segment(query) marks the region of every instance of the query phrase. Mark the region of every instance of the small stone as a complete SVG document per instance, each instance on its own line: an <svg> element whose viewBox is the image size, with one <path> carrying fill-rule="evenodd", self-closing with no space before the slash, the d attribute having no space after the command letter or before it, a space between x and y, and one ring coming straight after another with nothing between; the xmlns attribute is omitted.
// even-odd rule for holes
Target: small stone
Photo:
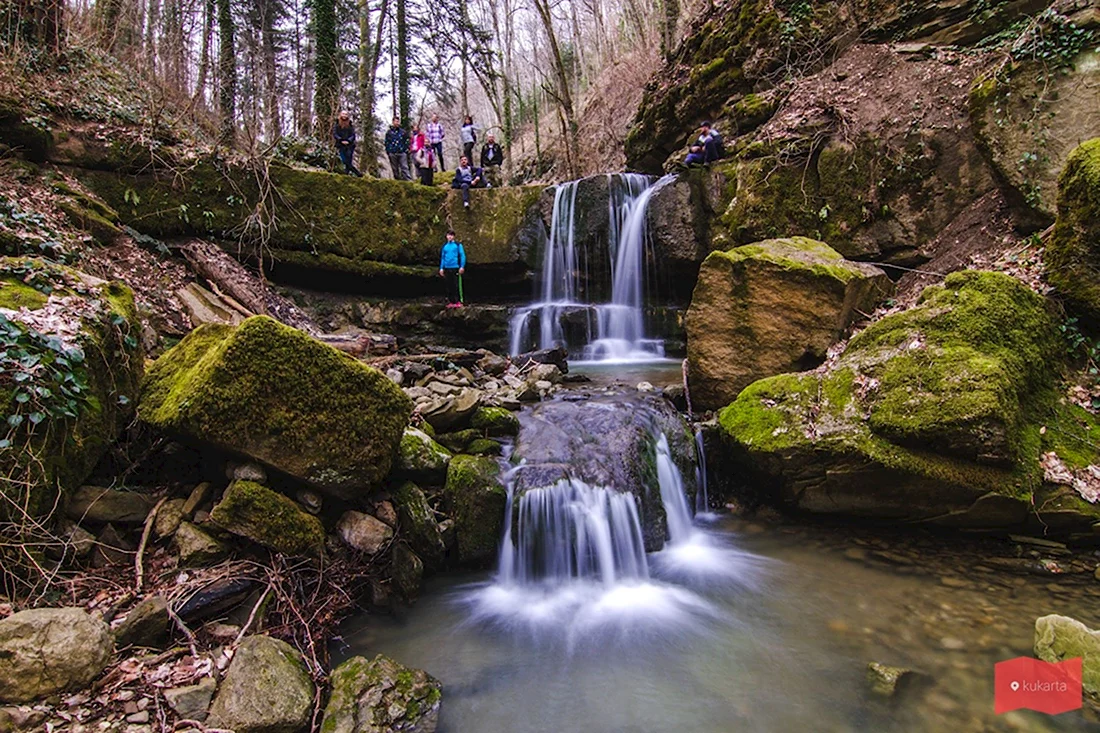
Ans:
<svg viewBox="0 0 1100 733"><path fill-rule="evenodd" d="M60 526L61 535L71 549L74 556L78 558L85 558L94 550L96 539L94 535L70 520L63 520Z"/></svg>
<svg viewBox="0 0 1100 733"><path fill-rule="evenodd" d="M402 543L395 547L392 558L392 577L400 590L403 597L410 601L416 598L423 573L423 564L420 558L410 549Z"/></svg>
<svg viewBox="0 0 1100 733"><path fill-rule="evenodd" d="M108 524L98 536L96 545L92 554L92 566L99 568L117 564L124 564L132 562L133 553L135 546L130 540L126 538L112 525Z"/></svg>
<svg viewBox="0 0 1100 733"><path fill-rule="evenodd" d="M914 684L928 679L926 675L907 668L884 665L876 662L871 662L867 664L866 677L867 682L872 692L880 696L891 697L903 692Z"/></svg>
<svg viewBox="0 0 1100 733"><path fill-rule="evenodd" d="M257 463L249 462L235 466L232 471L232 475L228 477L234 481L250 481L258 483L266 483L267 477L266 470Z"/></svg>
<svg viewBox="0 0 1100 733"><path fill-rule="evenodd" d="M299 489L296 493L296 498L306 511L314 515L318 515L322 509L323 503L323 497L318 493L309 489Z"/></svg>
<svg viewBox="0 0 1100 733"><path fill-rule="evenodd" d="M534 383L534 387L540 392L548 392L553 387L553 383L549 381L545 380L536 380Z"/></svg>
<svg viewBox="0 0 1100 733"><path fill-rule="evenodd" d="M196 511L211 499L212 485L208 482L204 482L196 486L190 494L183 507L183 513L185 517L193 517Z"/></svg>
<svg viewBox="0 0 1100 733"><path fill-rule="evenodd" d="M393 505L390 501L379 501L375 506L375 516L380 520L391 527L396 527L398 519L397 513Z"/></svg>
<svg viewBox="0 0 1100 733"><path fill-rule="evenodd" d="M184 507L186 500L177 498L167 501L158 509L153 528L155 536L162 539L174 534L184 518Z"/></svg>
<svg viewBox="0 0 1100 733"><path fill-rule="evenodd" d="M964 642L957 638L948 636L940 639L940 644L943 649L954 651L963 650L966 646Z"/></svg>
<svg viewBox="0 0 1100 733"><path fill-rule="evenodd" d="M166 637L170 620L167 601L163 596L156 595L143 600L132 609L114 632L117 647L121 648L132 646L155 647Z"/></svg>
<svg viewBox="0 0 1100 733"><path fill-rule="evenodd" d="M654 385L647 381L641 381L636 386L637 391L645 393L649 393L655 391Z"/></svg>
<svg viewBox="0 0 1100 733"><path fill-rule="evenodd" d="M77 522L133 524L142 524L156 501L147 495L131 491L116 490L93 486L81 486L70 498L66 506L66 516Z"/></svg>
<svg viewBox="0 0 1100 733"><path fill-rule="evenodd" d="M844 556L848 559L855 561L863 561L867 559L868 555L867 550L860 548L850 548L845 551Z"/></svg>
<svg viewBox="0 0 1100 733"><path fill-rule="evenodd" d="M940 583L946 587L957 588L967 588L971 586L970 582L964 579L952 576L942 576L940 579Z"/></svg>
<svg viewBox="0 0 1100 733"><path fill-rule="evenodd" d="M403 372L394 368L386 370L386 376L399 387L403 384L405 376Z"/></svg>
<svg viewBox="0 0 1100 733"><path fill-rule="evenodd" d="M393 530L383 522L369 515L349 509L341 518L337 524L336 529L341 538L351 547L367 554L377 553L393 536Z"/></svg>
<svg viewBox="0 0 1100 733"><path fill-rule="evenodd" d="M184 521L180 525L173 538L173 542L180 557L180 566L199 567L209 565L221 561L228 553L228 548L222 543L192 523Z"/></svg>
<svg viewBox="0 0 1100 733"><path fill-rule="evenodd" d="M150 718L150 713L147 711L140 711L126 717L127 722L137 724L144 724L149 722Z"/></svg>
<svg viewBox="0 0 1100 733"><path fill-rule="evenodd" d="M205 677L194 685L165 690L164 695L166 702L181 719L188 719L200 722L205 721L217 684L216 680L210 677Z"/></svg>

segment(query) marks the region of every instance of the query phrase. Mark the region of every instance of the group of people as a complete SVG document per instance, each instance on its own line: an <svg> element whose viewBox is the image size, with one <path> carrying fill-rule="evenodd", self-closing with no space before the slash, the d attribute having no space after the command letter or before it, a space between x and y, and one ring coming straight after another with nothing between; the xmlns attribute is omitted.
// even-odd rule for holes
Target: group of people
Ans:
<svg viewBox="0 0 1100 733"><path fill-rule="evenodd" d="M403 128L398 117L394 117L384 137L384 146L394 180L413 180L413 168L422 185L433 185L436 165L442 173L446 171L443 155L443 142L447 134L436 113L422 131L417 123L408 131ZM503 150L492 134L488 134L480 155L480 166L473 165L473 151L478 139L478 131L471 116L467 115L464 119L460 132L463 154L452 182L452 188L463 190L464 206L469 207L469 188L490 187L495 182L499 183L499 170L504 161ZM362 176L354 164L356 134L348 112L341 111L331 133L338 153L348 175Z"/></svg>

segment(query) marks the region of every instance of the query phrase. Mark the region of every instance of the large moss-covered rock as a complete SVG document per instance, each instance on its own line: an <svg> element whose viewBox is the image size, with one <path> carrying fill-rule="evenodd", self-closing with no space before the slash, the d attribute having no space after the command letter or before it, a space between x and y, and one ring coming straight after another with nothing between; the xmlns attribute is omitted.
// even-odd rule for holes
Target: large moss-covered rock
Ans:
<svg viewBox="0 0 1100 733"><path fill-rule="evenodd" d="M1096 265L1100 260L1100 137L1080 145L1070 156L1059 182L1058 213L1054 230L1047 244L1045 258L1048 279L1069 302L1074 309L1084 313L1093 323L1100 323L1100 274Z"/></svg>
<svg viewBox="0 0 1100 733"><path fill-rule="evenodd" d="M79 608L45 608L22 611L0 621L0 702L25 702L66 690L81 688L92 682L103 670L113 655L114 641L109 628L100 618L89 615Z"/></svg>
<svg viewBox="0 0 1100 733"><path fill-rule="evenodd" d="M1036 657L1052 664L1078 657L1082 658L1082 689L1095 699L1100 701L1100 631L1090 629L1076 619L1059 615L1049 615L1038 618L1035 623L1034 650Z"/></svg>
<svg viewBox="0 0 1100 733"><path fill-rule="evenodd" d="M730 403L744 387L759 378L816 366L855 318L874 309L876 303L893 289L886 275L874 266L846 261L824 243L800 237L767 241L709 254L701 269L686 321L692 404L708 410Z"/></svg>
<svg viewBox="0 0 1100 733"><path fill-rule="evenodd" d="M415 551L429 567L436 566L442 562L445 550L443 537L433 511L421 489L411 482L406 482L391 493L397 511L402 536L406 538Z"/></svg>
<svg viewBox="0 0 1100 733"><path fill-rule="evenodd" d="M454 228L460 241L466 242L471 276L490 271L494 278L520 280L535 263L543 224L538 204L542 186L495 188L476 192L474 206L464 211L460 198L448 189L374 178L356 178L274 165L269 168L271 181L278 194L265 203L276 219L263 258L274 258L274 267L333 274L368 285L373 281L395 280L425 288L438 269L438 252L448 228ZM239 230L255 210L259 198L254 172L202 162L175 174L129 175L95 171L81 171L82 180L117 212L123 220L152 235L162 237L195 235L219 237Z"/></svg>
<svg viewBox="0 0 1100 733"><path fill-rule="evenodd" d="M441 484L445 479L448 465L452 457L451 453L422 430L410 427L405 430L401 440L398 459L395 469L400 475L416 481L420 481L430 484Z"/></svg>
<svg viewBox="0 0 1100 733"><path fill-rule="evenodd" d="M772 496L805 511L932 522L951 526L1007 528L1024 526L1035 513L1045 527L1059 511L1066 511L1054 533L1086 531L1100 511L1070 491L1060 491L1057 501L1048 501L1040 455L1053 450L1078 466L1100 463L1096 452L1058 445L1059 436L1087 430L1088 417L1080 409L1058 403L1053 388L1059 346L1054 323L1042 298L1014 279L1000 274L969 271L950 275L943 285L926 289L917 307L879 320L854 338L828 371L774 376L751 384L718 417L733 459Z"/></svg>
<svg viewBox="0 0 1100 733"><path fill-rule="evenodd" d="M496 553L502 532L507 493L500 479L500 466L494 458L457 455L450 461L444 495L454 518L457 536L459 560L465 563L483 563L491 561Z"/></svg>
<svg viewBox="0 0 1100 733"><path fill-rule="evenodd" d="M324 529L317 518L301 510L292 499L252 481L236 481L227 488L221 500L211 511L211 519L225 530L246 538L279 552L290 554L313 555L321 553L324 542Z"/></svg>
<svg viewBox="0 0 1100 733"><path fill-rule="evenodd" d="M19 506L37 516L54 508L59 493L77 489L133 416L143 364L139 335L141 327L131 291L120 283L109 283L67 267L28 257L0 257L0 332L5 333L1 371L13 377L0 383L0 399L7 424L0 449L0 470L6 478L0 489L14 504L0 503L0 518L6 517L9 506ZM17 366L25 360L34 360L34 368Z"/></svg>
<svg viewBox="0 0 1100 733"><path fill-rule="evenodd" d="M404 666L382 655L378 655L372 661L362 657L352 657L332 672L332 693L323 718L321 729L322 733L435 733L441 698L441 686L438 681L423 671Z"/></svg>
<svg viewBox="0 0 1100 733"><path fill-rule="evenodd" d="M498 407L481 407L472 415L470 423L471 428L484 431L486 435L495 437L512 436L518 434L520 426L518 418L511 411Z"/></svg>
<svg viewBox="0 0 1100 733"><path fill-rule="evenodd" d="M240 644L213 701L206 724L211 727L231 729L238 733L296 733L307 726L314 699L314 685L305 668L300 654L287 643L265 636L249 636Z"/></svg>
<svg viewBox="0 0 1100 733"><path fill-rule="evenodd" d="M146 422L160 429L245 455L342 498L356 498L386 477L411 411L410 399L382 373L269 317L256 316L235 328L211 324L198 328L154 363L146 380L138 415Z"/></svg>

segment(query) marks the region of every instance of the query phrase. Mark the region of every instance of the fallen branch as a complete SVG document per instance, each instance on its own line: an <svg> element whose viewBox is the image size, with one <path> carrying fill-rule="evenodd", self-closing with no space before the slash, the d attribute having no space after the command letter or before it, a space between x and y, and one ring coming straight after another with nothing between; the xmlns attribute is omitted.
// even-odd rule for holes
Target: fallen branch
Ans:
<svg viewBox="0 0 1100 733"><path fill-rule="evenodd" d="M183 621L169 605L167 611L169 616L180 631L184 634L187 639L192 656L196 658L199 656L197 639L194 634Z"/></svg>

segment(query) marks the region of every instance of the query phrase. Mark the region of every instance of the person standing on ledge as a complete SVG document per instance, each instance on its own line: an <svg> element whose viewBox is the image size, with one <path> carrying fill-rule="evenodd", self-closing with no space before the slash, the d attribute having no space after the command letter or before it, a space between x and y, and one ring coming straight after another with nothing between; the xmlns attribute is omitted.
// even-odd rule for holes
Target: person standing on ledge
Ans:
<svg viewBox="0 0 1100 733"><path fill-rule="evenodd" d="M446 308L462 308L461 277L464 273L466 262L466 255L463 245L455 239L455 233L452 229L447 231L446 240L441 250L439 276L445 278L447 303Z"/></svg>
<svg viewBox="0 0 1100 733"><path fill-rule="evenodd" d="M332 135L340 158L345 167L345 173L359 177L363 176L354 164L354 154L356 143L356 136L355 129L350 120L350 114L346 111L341 111L333 128Z"/></svg>
<svg viewBox="0 0 1100 733"><path fill-rule="evenodd" d="M463 153L469 162L474 160L473 152L474 146L477 140L476 129L471 115L466 115L460 131L461 140L463 145Z"/></svg>
<svg viewBox="0 0 1100 733"><path fill-rule="evenodd" d="M387 131L384 140L384 144L389 160L394 180L411 180L408 163L408 152L410 148L410 140L408 134L400 125L399 117L394 117L390 127Z"/></svg>
<svg viewBox="0 0 1100 733"><path fill-rule="evenodd" d="M445 136L445 131L443 126L439 121L438 114L433 114L432 121L427 124L426 130L428 141L434 153L434 157L438 161L440 172L446 171L443 157L443 143Z"/></svg>
<svg viewBox="0 0 1100 733"><path fill-rule="evenodd" d="M481 153L481 164L486 180L487 185L500 185L500 166L502 166L504 160L502 148L495 140L494 135L488 134L486 143L483 147Z"/></svg>

